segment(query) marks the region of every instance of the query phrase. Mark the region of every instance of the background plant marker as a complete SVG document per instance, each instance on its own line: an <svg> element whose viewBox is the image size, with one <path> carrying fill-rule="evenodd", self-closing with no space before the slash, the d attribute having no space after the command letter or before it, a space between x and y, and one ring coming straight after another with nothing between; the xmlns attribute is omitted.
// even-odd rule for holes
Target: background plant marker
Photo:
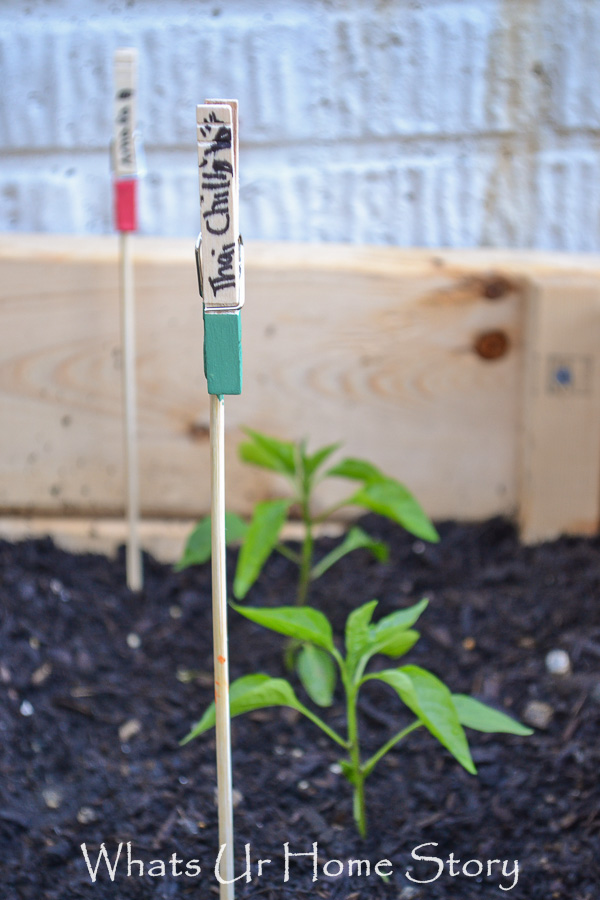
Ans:
<svg viewBox="0 0 600 900"><path fill-rule="evenodd" d="M131 255L130 236L137 227L136 197L138 172L135 143L136 104L137 100L137 50L130 48L120 48L114 54L114 99L113 112L114 132L112 150L114 185L115 226L119 233L120 255L120 280L122 331L122 363L124 410L125 462L127 490L127 510L128 530L126 560L127 585L133 591L141 590L143 581L141 551L139 536L139 517L140 511L136 416L135 325L133 263Z"/></svg>

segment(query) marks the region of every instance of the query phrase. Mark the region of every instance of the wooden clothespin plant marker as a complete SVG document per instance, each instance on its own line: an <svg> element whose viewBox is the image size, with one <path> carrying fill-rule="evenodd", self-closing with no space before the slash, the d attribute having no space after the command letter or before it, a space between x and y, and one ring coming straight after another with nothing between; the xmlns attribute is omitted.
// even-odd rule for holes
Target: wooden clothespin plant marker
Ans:
<svg viewBox="0 0 600 900"><path fill-rule="evenodd" d="M115 226L119 233L121 318L122 322L122 357L127 504L128 535L127 539L126 568L127 585L133 591L141 590L143 581L141 551L139 537L139 481L136 418L135 325L133 268L130 239L131 233L137 229L137 178L138 172L135 143L137 87L137 50L130 48L123 48L116 51L114 59L114 134L112 152L113 163Z"/></svg>
<svg viewBox="0 0 600 900"><path fill-rule="evenodd" d="M240 394L242 389L241 310L244 300L242 246L239 230L238 132L237 101L211 100L197 107L197 130L200 194L201 229L196 246L196 257L204 321L204 365L210 399L212 586L216 726L217 776L221 883L220 900L232 900L234 895L233 816L229 694L225 520L224 395Z"/></svg>

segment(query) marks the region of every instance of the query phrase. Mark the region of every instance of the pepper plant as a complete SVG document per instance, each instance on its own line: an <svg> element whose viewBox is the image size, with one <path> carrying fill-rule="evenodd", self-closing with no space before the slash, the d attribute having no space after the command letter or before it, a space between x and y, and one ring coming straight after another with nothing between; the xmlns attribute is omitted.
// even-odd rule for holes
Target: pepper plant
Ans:
<svg viewBox="0 0 600 900"><path fill-rule="evenodd" d="M344 508L353 507L379 514L399 524L412 534L426 541L437 542L439 537L434 527L416 500L403 484L381 472L377 467L364 459L346 458L323 472L324 463L341 447L338 443L325 446L309 455L305 441L286 442L249 429L244 429L249 439L239 446L239 455L243 461L278 473L288 481L291 491L288 497L269 500L256 504L249 526L233 513L226 515L227 542L242 541L233 586L233 593L237 599L243 599L254 583L272 552L277 551L292 561L298 568L296 603L301 606L307 602L311 584L348 553L360 548L366 548L379 560L387 560L389 552L387 545L374 539L358 526L352 527L338 546L316 563L314 559L314 530ZM198 523L188 540L178 569L206 562L210 557L210 520L207 516ZM360 487L341 501L319 513L314 510L314 494L322 481L336 477L359 483ZM296 552L280 540L281 531L293 508L300 516L304 529L300 551Z"/></svg>
<svg viewBox="0 0 600 900"><path fill-rule="evenodd" d="M366 548L380 561L386 561L390 552L386 544L373 538L358 526L353 526L337 546L316 563L314 559L314 530L344 508L353 507L377 513L399 524L416 537L433 542L440 540L437 532L417 501L403 484L381 472L376 466L362 459L346 458L324 470L325 464L340 447L339 443L328 445L310 454L305 441L286 442L250 429L244 429L249 439L239 446L239 455L243 461L278 473L287 480L291 489L288 497L269 500L256 504L249 526L233 513L226 514L226 532L228 542L242 541L233 584L233 593L237 599L243 599L253 585L270 555L276 551L292 561L298 568L296 603L302 607L307 601L311 584L347 554L359 548ZM287 644L285 654L287 669L296 670L311 699L320 706L327 706L331 700L336 676L335 663L324 649L292 638ZM178 569L208 561L211 551L210 518L206 517L199 522L189 538ZM358 484L347 497L319 513L314 510L316 489L327 478L341 478ZM300 515L304 531L299 553L280 540L281 530L293 509Z"/></svg>
<svg viewBox="0 0 600 900"><path fill-rule="evenodd" d="M338 669L346 700L346 732L342 735L300 701L289 681L259 673L243 676L232 683L230 689L230 710L231 716L267 707L288 706L302 713L346 752L341 764L343 774L352 786L354 819L360 835L365 837L367 829L364 783L378 763L393 747L418 728L425 727L469 773L476 774L464 727L483 732L501 732L527 736L533 732L510 717L467 695L453 694L434 674L414 664L367 672L367 667L374 655L379 654L396 659L412 649L420 634L412 628L427 605L426 598L412 607L396 611L373 623L372 617L378 601L374 600L354 610L347 619L345 630L345 655L336 647L330 622L323 613L310 607L251 608L232 604L238 612L252 621L328 654ZM360 688L370 680L390 686L415 718L394 734L371 756L363 760L360 747L357 703ZM184 744L213 727L215 723L215 707L213 702L182 742Z"/></svg>

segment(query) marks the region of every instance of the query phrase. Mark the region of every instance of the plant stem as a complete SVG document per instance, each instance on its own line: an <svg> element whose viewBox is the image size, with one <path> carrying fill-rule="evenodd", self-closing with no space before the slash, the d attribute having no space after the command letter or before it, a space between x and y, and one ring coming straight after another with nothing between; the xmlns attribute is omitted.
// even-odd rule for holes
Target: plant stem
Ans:
<svg viewBox="0 0 600 900"><path fill-rule="evenodd" d="M294 672L295 666L296 655L299 649L302 645L298 639L289 637L286 643L284 654L284 663L288 672Z"/></svg>
<svg viewBox="0 0 600 900"><path fill-rule="evenodd" d="M275 549L282 555L300 567L301 559L300 554L296 553L281 542L279 542L275 545Z"/></svg>
<svg viewBox="0 0 600 900"><path fill-rule="evenodd" d="M314 522L316 524L321 524L327 520L332 515L339 510L351 504L350 502L352 498L347 498L343 500L338 502L331 506L315 517Z"/></svg>
<svg viewBox="0 0 600 900"><path fill-rule="evenodd" d="M305 534L302 547L298 587L297 594L296 603L300 606L305 604L307 599L309 586L310 585L314 543L312 533L311 523L305 521Z"/></svg>
<svg viewBox="0 0 600 900"><path fill-rule="evenodd" d="M300 490L301 500L302 520L304 524L305 532L302 546L300 563L299 568L299 578L296 602L299 606L306 604L311 578L311 573L313 561L314 542L312 528L313 524L310 509L310 484L308 479L304 475L301 479Z"/></svg>
<svg viewBox="0 0 600 900"><path fill-rule="evenodd" d="M353 800L353 814L360 836L365 838L367 831L365 798L364 789L364 774L360 764L360 754L357 713L357 698L358 688L346 678L347 710L348 738L350 762L352 770Z"/></svg>
<svg viewBox="0 0 600 900"><path fill-rule="evenodd" d="M353 813L358 831L361 837L365 838L367 833L366 810L364 788L364 776L359 772L356 776L356 781L353 786Z"/></svg>
<svg viewBox="0 0 600 900"><path fill-rule="evenodd" d="M389 750L410 733L415 730L423 724L419 719L414 722L388 740L364 765L362 769L364 777L368 776L382 757L386 755Z"/></svg>
<svg viewBox="0 0 600 900"><path fill-rule="evenodd" d="M327 725L323 720L302 704L298 704L296 708L316 725L335 742L344 748L349 750L349 743L345 740L336 732Z"/></svg>

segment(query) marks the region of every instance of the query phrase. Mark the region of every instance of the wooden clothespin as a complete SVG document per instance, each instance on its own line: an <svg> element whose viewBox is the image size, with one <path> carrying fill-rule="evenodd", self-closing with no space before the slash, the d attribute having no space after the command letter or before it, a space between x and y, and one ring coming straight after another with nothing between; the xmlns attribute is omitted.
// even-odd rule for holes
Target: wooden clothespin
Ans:
<svg viewBox="0 0 600 900"><path fill-rule="evenodd" d="M136 416L135 335L135 306L133 268L130 239L131 232L137 230L137 180L138 170L135 141L137 94L137 50L130 48L123 48L116 51L114 59L114 86L112 159L113 163L115 226L119 234L123 389L128 531L126 561L127 586L133 591L141 591L143 580L139 528L140 511Z"/></svg>
<svg viewBox="0 0 600 900"><path fill-rule="evenodd" d="M241 321L240 311L244 303L243 246L239 231L238 122L238 101L211 100L197 107L197 130L200 194L201 229L196 248L199 282L203 305L205 331L204 346L204 359L209 395L240 394L242 389Z"/></svg>
<svg viewBox="0 0 600 900"><path fill-rule="evenodd" d="M204 329L204 363L210 401L212 583L213 635L216 723L217 776L220 855L220 900L232 900L234 893L233 817L228 654L225 519L224 395L242 393L241 310L244 300L242 243L239 231L238 133L237 101L211 100L197 107L197 130L200 195L201 230L195 247L200 293L203 299Z"/></svg>

